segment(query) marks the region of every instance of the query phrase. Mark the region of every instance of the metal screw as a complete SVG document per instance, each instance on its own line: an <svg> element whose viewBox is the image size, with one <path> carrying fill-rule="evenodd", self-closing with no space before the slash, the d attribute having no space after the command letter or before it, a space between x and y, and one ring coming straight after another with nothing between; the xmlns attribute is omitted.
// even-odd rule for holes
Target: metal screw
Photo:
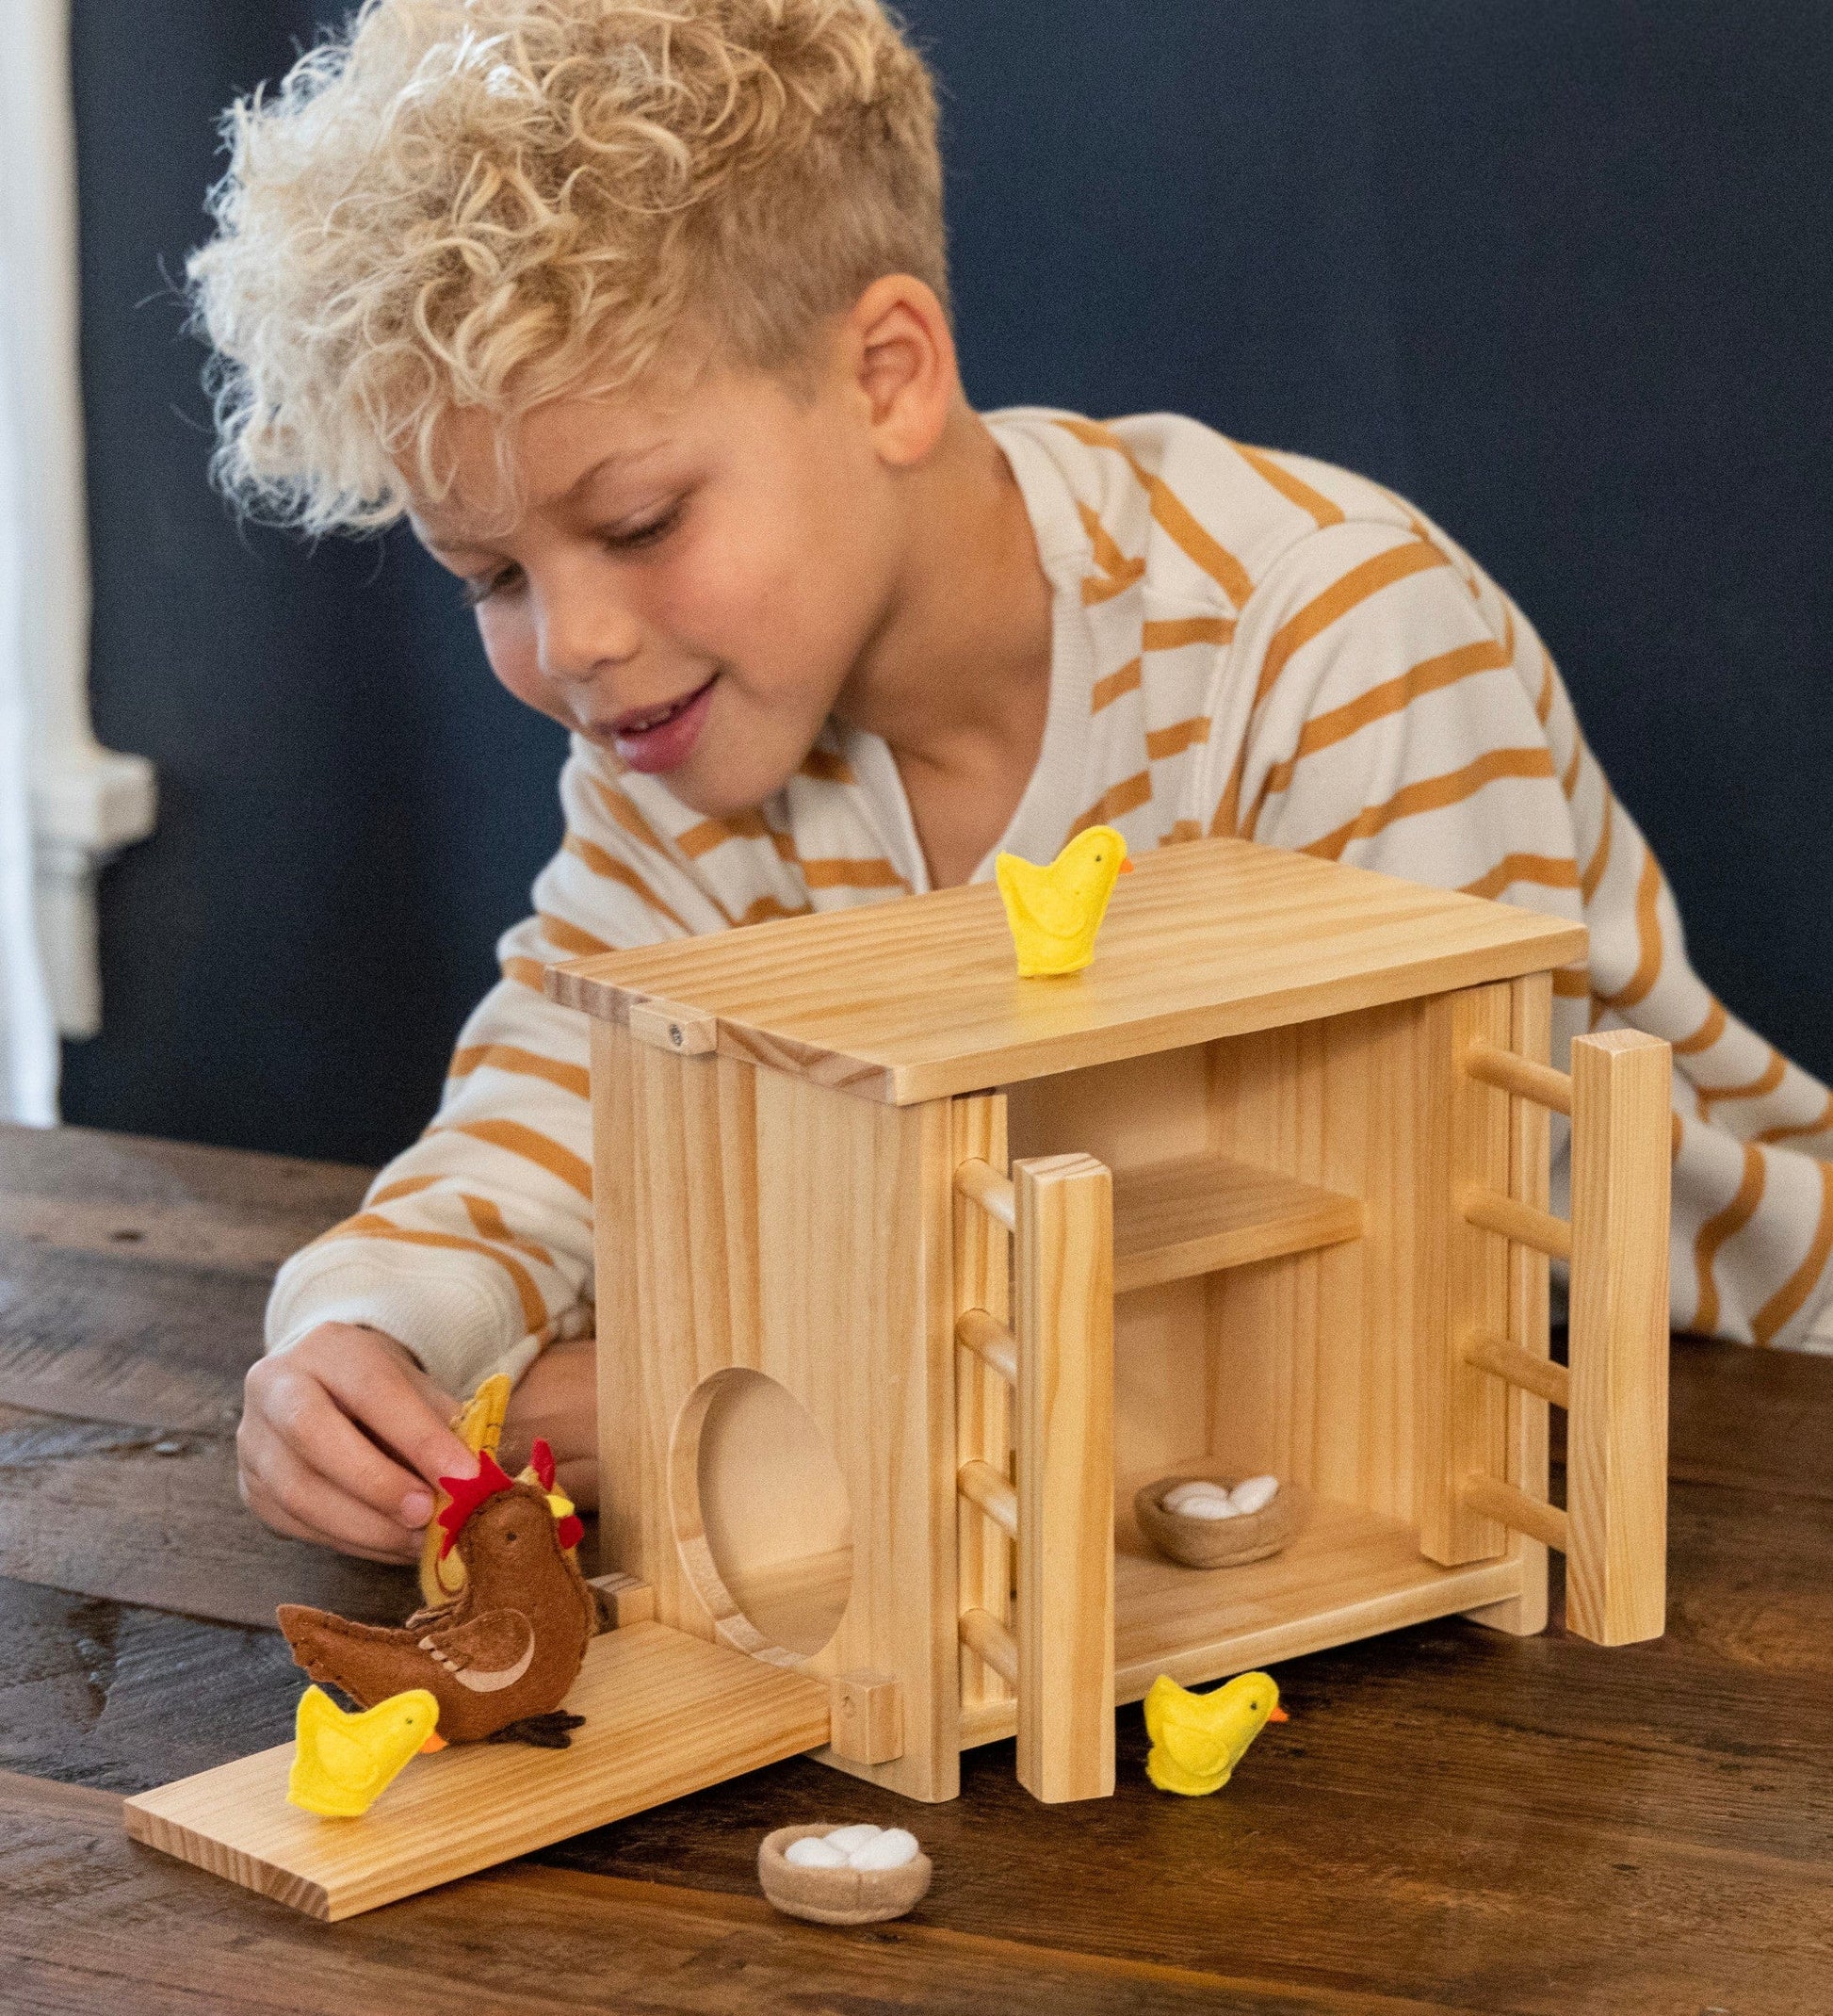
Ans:
<svg viewBox="0 0 1833 2016"><path fill-rule="evenodd" d="M672 1023L669 1028L669 1034L671 1042L676 1049L682 1048L685 1040L683 1030L678 1023Z"/></svg>

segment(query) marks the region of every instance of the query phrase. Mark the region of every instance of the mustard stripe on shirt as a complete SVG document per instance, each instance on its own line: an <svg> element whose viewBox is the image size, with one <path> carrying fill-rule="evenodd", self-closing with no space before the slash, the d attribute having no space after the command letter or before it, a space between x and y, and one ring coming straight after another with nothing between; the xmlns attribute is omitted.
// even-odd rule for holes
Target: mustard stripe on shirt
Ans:
<svg viewBox="0 0 1833 2016"><path fill-rule="evenodd" d="M1726 1012L1691 969L1672 890L1585 744L1563 683L1528 620L1462 550L1415 510L1371 481L1300 457L1241 447L1190 420L1157 415L1105 424L1028 408L989 419L1019 482L1056 600L1051 691L1043 751L1001 846L1044 860L1088 822L1118 824L1134 853L1210 833L1233 834L1584 921L1592 936L1588 969L1555 976L1555 1058L1586 1028L1634 1025L1676 1045L1675 1323L1744 1341L1813 1346L1833 1245L1833 1095ZM535 884L534 915L501 941L503 977L462 1031L441 1108L425 1135L381 1173L362 1212L287 1262L268 1309L270 1349L330 1319L368 1323L404 1341L455 1393L592 1323L591 1152L584 1019L542 996L542 967L558 958L893 898L929 883L895 765L884 744L835 723L789 783L755 813L706 821L591 745L576 741L561 777L566 842Z"/></svg>

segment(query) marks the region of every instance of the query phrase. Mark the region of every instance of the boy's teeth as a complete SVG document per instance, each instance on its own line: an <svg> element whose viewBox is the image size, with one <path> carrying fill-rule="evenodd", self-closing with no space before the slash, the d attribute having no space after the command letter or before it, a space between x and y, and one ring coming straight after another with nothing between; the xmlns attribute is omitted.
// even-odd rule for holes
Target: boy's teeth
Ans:
<svg viewBox="0 0 1833 2016"><path fill-rule="evenodd" d="M624 732L627 734L640 734L647 732L670 719L680 710L680 702L674 702L641 718L627 726Z"/></svg>

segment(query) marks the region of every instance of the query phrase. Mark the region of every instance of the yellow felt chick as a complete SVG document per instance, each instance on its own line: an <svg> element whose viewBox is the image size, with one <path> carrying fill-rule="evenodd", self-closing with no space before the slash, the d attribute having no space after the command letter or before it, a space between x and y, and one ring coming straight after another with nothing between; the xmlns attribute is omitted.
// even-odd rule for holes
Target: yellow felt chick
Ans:
<svg viewBox="0 0 1833 2016"><path fill-rule="evenodd" d="M316 1814L351 1818L363 1814L418 1750L445 1747L437 1735L438 1703L431 1692L416 1689L398 1693L362 1712L347 1714L315 1684L300 1697L297 1712L295 1757L289 1772L287 1801Z"/></svg>
<svg viewBox="0 0 1833 2016"><path fill-rule="evenodd" d="M1252 1671L1206 1695L1192 1694L1164 1674L1156 1679L1144 1699L1144 1719L1152 1746L1146 1760L1147 1778L1160 1790L1192 1796L1214 1793L1227 1782L1236 1765L1268 1721L1289 1719L1278 1704L1278 1687L1268 1674Z"/></svg>
<svg viewBox="0 0 1833 2016"><path fill-rule="evenodd" d="M481 1381L452 1423L455 1434L474 1455L496 1455L513 1384L508 1374L498 1374ZM455 1550L441 1558L440 1548L446 1536L438 1522L438 1514L451 1500L442 1489L435 1493L434 1510L427 1527L419 1565L419 1578L423 1602L428 1607L445 1607L454 1601L465 1587L465 1569Z"/></svg>
<svg viewBox="0 0 1833 2016"><path fill-rule="evenodd" d="M1065 975L1087 967L1093 957L1095 940L1118 875L1127 868L1125 837L1111 826L1096 825L1074 837L1047 868L1002 852L996 858L996 877L1017 953L1019 978Z"/></svg>

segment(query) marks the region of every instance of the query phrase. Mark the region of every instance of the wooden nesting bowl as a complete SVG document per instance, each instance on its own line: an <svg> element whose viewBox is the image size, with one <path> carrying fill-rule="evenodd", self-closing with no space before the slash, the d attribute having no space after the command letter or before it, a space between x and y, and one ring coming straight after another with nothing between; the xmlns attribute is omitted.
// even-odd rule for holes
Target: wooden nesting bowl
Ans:
<svg viewBox="0 0 1833 2016"><path fill-rule="evenodd" d="M797 1866L785 1861L785 1850L795 1842L810 1835L826 1835L842 1822L781 1827L767 1836L758 1850L758 1878L767 1901L783 1913L817 1923L846 1926L867 1924L898 1917L912 1910L928 1892L933 1872L930 1858L919 1850L912 1862L893 1870L863 1870Z"/></svg>
<svg viewBox="0 0 1833 2016"><path fill-rule="evenodd" d="M1164 1509L1161 1501L1165 1494L1186 1482L1208 1481L1231 1488L1242 1480L1207 1472L1182 1472L1160 1478L1140 1488L1134 1497L1135 1515L1142 1534L1155 1549L1178 1564L1201 1569L1235 1566L1268 1558L1282 1550L1303 1525L1306 1509L1306 1493L1282 1479L1277 1496L1259 1512L1211 1521Z"/></svg>

